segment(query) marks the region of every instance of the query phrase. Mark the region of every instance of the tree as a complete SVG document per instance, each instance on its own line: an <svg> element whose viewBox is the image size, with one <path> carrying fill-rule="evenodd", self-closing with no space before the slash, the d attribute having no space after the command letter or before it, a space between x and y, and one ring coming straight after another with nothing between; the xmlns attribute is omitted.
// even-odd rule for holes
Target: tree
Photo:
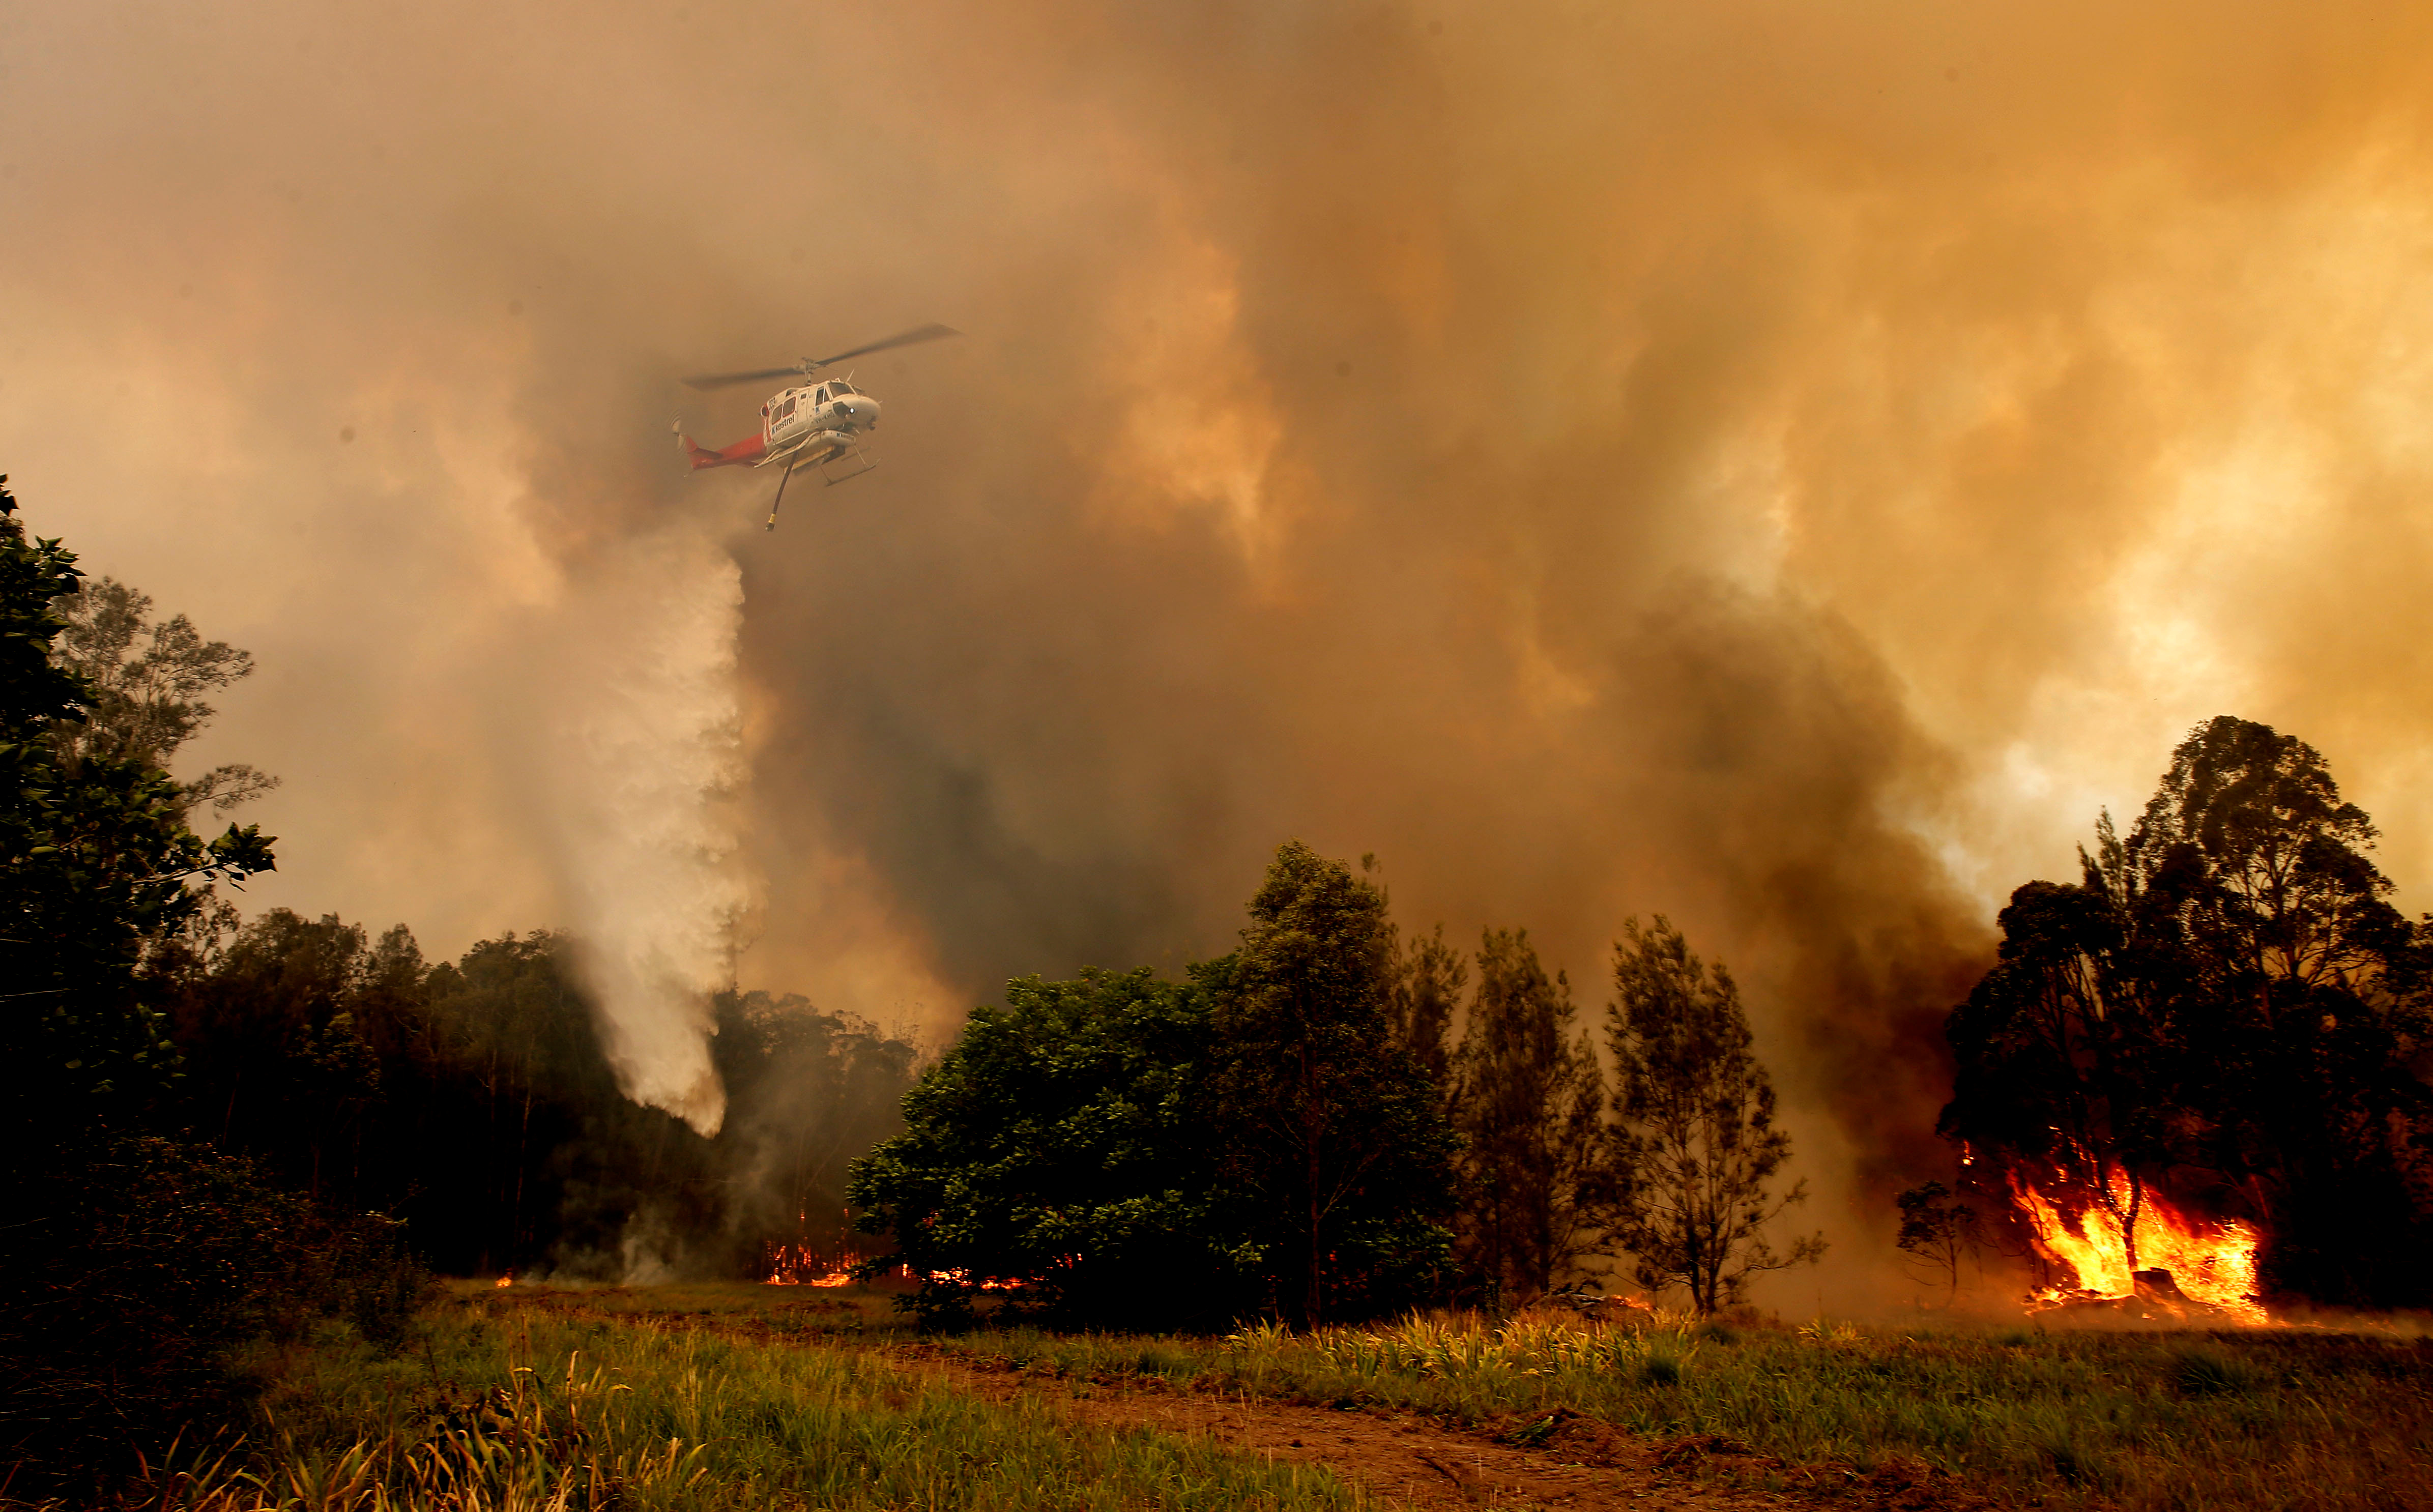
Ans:
<svg viewBox="0 0 2433 1512"><path fill-rule="evenodd" d="M1193 973L1214 997L1222 1065L1216 1082L1216 1103L1227 1120L1229 1182L1251 1214L1252 1241L1275 1280L1277 1306L1297 1326L1403 1305L1420 1295L1441 1264L1450 1238L1441 1223L1452 1209L1451 1135L1426 1074L1393 1039L1394 939L1381 891L1295 840L1280 847L1251 905L1239 950Z"/></svg>
<svg viewBox="0 0 2433 1512"><path fill-rule="evenodd" d="M176 1062L144 979L145 960L205 909L211 881L236 881L272 867L269 841L251 825L206 842L185 824L185 792L144 755L93 751L61 760L61 733L86 725L98 696L72 669L53 663L52 647L68 627L54 607L77 590L76 558L55 540L27 540L12 497L0 486L0 977L11 994L0 1002L0 1056L10 1080L9 1115L53 1134L114 1113L123 1123L167 1084Z"/></svg>
<svg viewBox="0 0 2433 1512"><path fill-rule="evenodd" d="M1775 1126L1776 1094L1751 1049L1753 1040L1734 982L1721 963L1710 967L1690 951L1680 933L1659 915L1648 930L1631 919L1614 948L1615 998L1608 1013L1608 1044L1616 1067L1615 1160L1624 1203L1615 1237L1635 1258L1637 1278L1649 1288L1682 1284L1698 1312L1712 1313L1742 1296L1755 1272L1820 1261L1825 1247L1821 1234L1795 1239L1784 1255L1774 1252L1761 1231L1786 1208L1805 1199L1804 1181L1777 1198L1767 1186L1790 1157L1790 1136Z"/></svg>
<svg viewBox="0 0 2433 1512"><path fill-rule="evenodd" d="M417 1284L379 1219L334 1220L266 1187L246 1164L157 1136L146 1124L163 1116L180 1067L158 1005L172 988L153 966L209 905L208 886L269 869L269 842L250 826L207 842L186 825L187 796L147 751L90 748L80 743L103 713L101 694L56 654L81 574L58 540L27 538L11 496L0 485L0 971L1 1184L9 1194L9 1220L0 1226L0 1455L12 1463L16 1487L71 1491L81 1505L99 1478L141 1442L158 1443L198 1411L224 1404L231 1384L222 1352L229 1343L315 1310L350 1312L368 1330L385 1329L411 1309Z"/></svg>
<svg viewBox="0 0 2433 1512"><path fill-rule="evenodd" d="M1025 1299L1069 1318L1099 1322L1224 1321L1243 1298L1241 1276L1257 1272L1257 1255L1238 1240L1239 1215L1218 1192L1219 1151L1211 1137L1205 1084L1215 1043L1208 998L1197 987L1160 980L1145 968L1121 975L1093 970L1063 983L1027 977L1009 982L1003 1006L978 1008L958 1043L904 1098L905 1130L853 1164L848 1196L866 1232L893 1232L895 1249L879 1264L903 1263L924 1281L916 1304L932 1319L958 1317L984 1284L1020 1282Z"/></svg>
<svg viewBox="0 0 2433 1512"><path fill-rule="evenodd" d="M717 1002L716 1063L729 1098L730 1114L719 1138L733 1174L724 1225L757 1263L766 1260L766 1242L823 1247L846 1233L848 1164L903 1130L902 1100L914 1082L915 1047L854 1016L823 1012L798 994L722 994Z"/></svg>
<svg viewBox="0 0 2433 1512"><path fill-rule="evenodd" d="M2170 1079L2174 969L2158 961L2157 943L2135 930L2123 896L2091 860L2084 886L2033 881L2016 890L1998 919L2003 935L1997 962L1946 1023L1955 1056L1954 1096L1937 1124L1945 1137L2039 1165L2111 1215L2123 1237L2128 1273L2139 1269L2135 1238L2146 1194L2145 1173L2164 1153L2177 1098ZM2120 853L2106 823L2101 834L2107 858Z"/></svg>
<svg viewBox="0 0 2433 1512"><path fill-rule="evenodd" d="M1948 1284L1949 1298L1955 1301L1963 1261L1978 1248L1982 1226L1978 1213L1964 1201L1954 1199L1948 1188L1938 1181L1898 1193L1895 1201L1902 1218L1896 1238L1897 1249L1915 1257Z"/></svg>
<svg viewBox="0 0 2433 1512"><path fill-rule="evenodd" d="M1429 936L1414 935L1398 954L1390 1001L1391 1040L1407 1053L1450 1111L1454 1089L1452 1023L1467 980L1468 965L1459 950L1445 942L1440 923Z"/></svg>
<svg viewBox="0 0 2433 1512"><path fill-rule="evenodd" d="M2043 1161L2115 1214L2136 1270L2135 1224L2149 1182L2165 1181L2207 1210L2258 1221L2268 1236L2264 1266L2274 1285L2328 1302L2403 1306L2433 1299L2421 1254L2433 1234L2433 1091L2411 1067L2433 1043L2426 1005L2426 940L2387 901L2393 886L2370 858L2376 832L2364 811L2343 799L2320 752L2260 723L2220 715L2189 733L2129 836L2102 818L2080 884L2026 883L2002 913L2002 958L1947 1024L1956 1061L1955 1093L1939 1127L1990 1155L1997 1169Z"/></svg>
<svg viewBox="0 0 2433 1512"><path fill-rule="evenodd" d="M183 613L160 622L146 620L152 599L107 575L55 599L52 607L63 626L53 651L55 663L79 679L87 689L84 720L56 724L52 737L60 764L72 773L86 759L97 757L136 761L166 771L181 746L207 724L216 711L200 695L231 685L253 671L251 654L222 641L205 641ZM228 764L183 785L189 809L207 804L223 814L276 787L279 780L245 764Z"/></svg>
<svg viewBox="0 0 2433 1512"><path fill-rule="evenodd" d="M1480 977L1458 1058L1455 1127L1466 1142L1460 1157L1467 1198L1459 1248L1464 1267L1494 1300L1541 1296L1585 1255L1604 1251L1613 1189L1610 1146L1603 1131L1605 1084L1585 1030L1574 1035L1575 1012L1566 978L1547 976L1525 931L1489 930L1476 956Z"/></svg>

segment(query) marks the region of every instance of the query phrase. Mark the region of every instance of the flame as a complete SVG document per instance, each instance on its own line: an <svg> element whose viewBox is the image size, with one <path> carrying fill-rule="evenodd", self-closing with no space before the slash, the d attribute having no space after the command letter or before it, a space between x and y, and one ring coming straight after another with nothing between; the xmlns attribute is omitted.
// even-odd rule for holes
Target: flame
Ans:
<svg viewBox="0 0 2433 1512"><path fill-rule="evenodd" d="M514 1276L512 1272L502 1273L494 1283L495 1288L503 1288L511 1286L514 1283Z"/></svg>
<svg viewBox="0 0 2433 1512"><path fill-rule="evenodd" d="M765 1284L834 1288L852 1284L855 1270L865 1263L865 1257L845 1249L829 1257L804 1244L769 1244ZM945 1283L971 1284L981 1291L1010 1291L1021 1289L1028 1283L1019 1279L990 1279L974 1282L968 1269L960 1268L927 1272L928 1281ZM898 1265L883 1274L908 1278L910 1273Z"/></svg>
<svg viewBox="0 0 2433 1512"><path fill-rule="evenodd" d="M2253 1326L2268 1324L2271 1317L2256 1300L2258 1235L2251 1226L2235 1220L2214 1221L2192 1216L2149 1188L2140 1199L2134 1232L2139 1274L2164 1271L2180 1298ZM2067 1270L2075 1283L2050 1286L2028 1299L2032 1310L2077 1301L2127 1299L2140 1294L2140 1283L2131 1270L2121 1220L2101 1200L2069 1201L2068 1195L2052 1196L2013 1172L2008 1178L2018 1213L2042 1256ZM2113 1204L2126 1211L2133 1197L2125 1175L2112 1175ZM2167 1293L2149 1284L2146 1299L2178 1316L2186 1316Z"/></svg>
<svg viewBox="0 0 2433 1512"><path fill-rule="evenodd" d="M945 1270L928 1272L929 1279L933 1282L944 1283L969 1283L983 1291L997 1290L1011 1291L1023 1288L1027 1283L1020 1279L1005 1280L992 1279L972 1283L970 1271L963 1267Z"/></svg>
<svg viewBox="0 0 2433 1512"><path fill-rule="evenodd" d="M805 1285L825 1288L843 1287L851 1283L853 1269L862 1263L862 1257L848 1250L838 1254L832 1262L817 1255L807 1246L780 1244L770 1246L769 1269L765 1283L775 1285Z"/></svg>

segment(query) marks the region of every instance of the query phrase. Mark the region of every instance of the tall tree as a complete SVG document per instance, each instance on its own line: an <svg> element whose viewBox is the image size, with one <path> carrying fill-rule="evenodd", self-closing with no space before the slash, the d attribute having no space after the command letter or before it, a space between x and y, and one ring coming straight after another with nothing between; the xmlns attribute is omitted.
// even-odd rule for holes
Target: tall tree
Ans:
<svg viewBox="0 0 2433 1512"><path fill-rule="evenodd" d="M1468 977L1468 964L1459 949L1446 942L1441 923L1428 936L1413 935L1399 950L1390 1004L1391 1039L1409 1054L1450 1111L1454 1085L1452 1025Z"/></svg>
<svg viewBox="0 0 2433 1512"><path fill-rule="evenodd" d="M2322 1300L2362 1305L2417 1305L2433 1296L2421 1257L2433 1227L2433 1091L2411 1066L2433 1048L2433 1017L2426 1012L2426 943L2389 902L2392 885L2370 857L2376 836L2368 815L2342 798L2322 756L2303 741L2255 722L2221 715L2190 732L2127 837L2102 819L2080 885L2029 882L2004 909L2002 960L1948 1020L1958 1074L1942 1129L2004 1163L2050 1161L2116 1211L2135 1269L2135 1221L2148 1182L2163 1180L2214 1210L2256 1219L2266 1231L2265 1268L2273 1285Z"/></svg>
<svg viewBox="0 0 2433 1512"><path fill-rule="evenodd" d="M1964 1262L1976 1250L1982 1232L1980 1215L1964 1200L1956 1198L1941 1181L1931 1181L1897 1194L1895 1201L1901 1217L1895 1245L1948 1285L1948 1302L1955 1302Z"/></svg>
<svg viewBox="0 0 2433 1512"><path fill-rule="evenodd" d="M1466 1139L1460 1159L1467 1201L1458 1232L1462 1266L1494 1303L1540 1296L1587 1254L1605 1252L1614 1190L1611 1147L1603 1129L1605 1085L1586 1031L1574 1032L1576 1015L1566 977L1547 975L1524 930L1489 930L1476 956L1480 977L1458 1057L1455 1128Z"/></svg>
<svg viewBox="0 0 2433 1512"><path fill-rule="evenodd" d="M63 1493L63 1504L90 1504L98 1477L146 1439L156 1451L179 1423L224 1402L230 1382L222 1347L271 1325L281 1312L345 1305L338 1295L378 1269L366 1246L263 1186L244 1164L160 1138L151 1129L175 1089L180 1061L164 1032L157 954L207 907L206 886L269 869L271 851L258 830L234 828L208 842L187 826L185 792L145 753L96 752L63 760L59 735L87 726L97 693L55 654L66 625L56 607L78 588L75 557L55 540L28 538L10 495L0 485L0 1187L9 1194L9 1220L0 1226L0 1450L22 1494ZM396 1306L366 1310L396 1319L413 1287L383 1285Z"/></svg>
<svg viewBox="0 0 2433 1512"><path fill-rule="evenodd" d="M2177 1009L2169 987L2176 970L2157 960L2171 949L2133 927L2137 905L2090 860L2083 886L2033 881L2016 890L1998 919L2002 934L1998 961L1946 1023L1955 1053L1955 1092L1937 1127L1948 1138L2017 1161L2033 1162L2112 1215L2123 1238L2128 1271L2139 1269L2135 1235L2145 1202L2147 1172L2164 1157L2176 1109L2169 1048ZM2105 858L2121 854L2106 821L2100 834Z"/></svg>
<svg viewBox="0 0 2433 1512"><path fill-rule="evenodd" d="M1294 840L1280 847L1250 909L1251 922L1234 955L1194 971L1215 995L1223 1065L1217 1083L1218 1105L1232 1121L1232 1179L1253 1213L1252 1232L1278 1283L1278 1306L1296 1325L1312 1326L1334 1315L1389 1307L1414 1297L1444 1257L1448 1237L1440 1223L1451 1209L1453 1144L1427 1076L1393 1040L1394 945L1382 892L1346 867Z"/></svg>
<svg viewBox="0 0 2433 1512"><path fill-rule="evenodd" d="M799 994L723 994L717 1003L716 1062L729 1097L730 1113L718 1142L729 1151L728 1166L738 1178L731 1186L725 1223L739 1237L829 1248L845 1233L848 1164L903 1129L901 1101L914 1081L915 1047L854 1016L823 1012Z"/></svg>
<svg viewBox="0 0 2433 1512"><path fill-rule="evenodd" d="M1734 981L1720 962L1710 967L1690 951L1682 935L1660 914L1646 930L1633 918L1613 951L1615 999L1608 1011L1607 1037L1616 1067L1616 1162L1624 1197L1616 1238L1635 1257L1637 1278L1651 1288L1681 1284L1699 1312L1710 1313L1744 1296L1748 1279L1757 1272L1818 1261L1825 1248L1821 1233L1798 1238L1778 1255L1761 1232L1768 1222L1806 1196L1804 1181L1778 1197L1769 1186L1791 1155L1790 1136L1775 1125L1776 1096L1768 1077L1752 1053L1753 1039Z"/></svg>
<svg viewBox="0 0 2433 1512"><path fill-rule="evenodd" d="M60 732L84 727L98 695L52 654L67 626L55 608L77 590L75 556L54 540L28 540L6 487L0 487L0 976L11 994L0 1004L0 1062L10 1083L9 1114L52 1131L111 1116L122 1126L165 1086L176 1062L144 971L147 958L206 908L208 884L270 870L269 841L252 825L207 842L187 826L185 792L144 754L92 753L68 763L60 758Z"/></svg>

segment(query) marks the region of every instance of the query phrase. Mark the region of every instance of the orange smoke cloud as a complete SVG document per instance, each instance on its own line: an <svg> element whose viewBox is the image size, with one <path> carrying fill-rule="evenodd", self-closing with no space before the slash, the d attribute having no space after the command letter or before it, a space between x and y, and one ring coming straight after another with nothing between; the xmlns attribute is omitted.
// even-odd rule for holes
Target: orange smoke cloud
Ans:
<svg viewBox="0 0 2433 1512"><path fill-rule="evenodd" d="M288 779L257 816L283 841L270 902L414 923L434 946L570 916L599 866L563 826L610 823L609 773L533 760L565 737L566 627L614 614L638 542L675 520L724 533L743 587L731 712L749 776L728 795L734 869L671 891L671 909L729 909L744 973L884 1020L953 1015L1009 974L1213 954L1279 838L1382 856L1406 920L1521 925L1587 984L1621 918L1662 909L1742 975L1818 1184L1861 1204L1833 1227L1845 1261L1884 1250L1883 1185L1929 1155L1941 1015L1983 960L1993 902L2029 875L2064 875L2097 807L2137 804L2185 728L2226 709L2303 734L2382 823L2403 884L2433 861L2421 773L2428 543L2427 23L2390 8L1783 6L1097 5L648 8L617 5L195 10L146 3L19 12L0 109L0 455L36 523L262 659L211 739ZM676 407L707 441L744 434L758 396L697 403L675 373L781 361L934 318L970 334L857 369L888 407L877 474L805 499L761 537L767 477L685 479L665 430Z"/></svg>

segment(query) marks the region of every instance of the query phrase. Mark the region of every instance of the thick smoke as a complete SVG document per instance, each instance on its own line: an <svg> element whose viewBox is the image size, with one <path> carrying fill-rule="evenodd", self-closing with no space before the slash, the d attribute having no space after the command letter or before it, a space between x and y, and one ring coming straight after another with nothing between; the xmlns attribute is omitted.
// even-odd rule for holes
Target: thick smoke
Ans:
<svg viewBox="0 0 2433 1512"><path fill-rule="evenodd" d="M260 817L284 839L272 901L414 922L441 952L497 927L643 916L676 983L697 980L740 875L767 882L744 977L884 1021L952 1017L1007 975L1217 952L1277 840L1381 855L1406 922L1525 926L1595 1002L1619 921L1661 909L1744 978L1836 1248L1831 1284L1852 1299L1888 1243L1885 1187L1930 1171L1939 1017L1984 959L1993 906L2026 875L2065 875L2098 807L2133 809L2187 726L2231 710L2312 739L2386 828L2385 864L2405 884L2433 863L2420 713L2427 672L2433 216L2424 204L2433 24L2405 8L2034 5L1105 4L487 8L0 8L0 456L37 523L261 658L213 739L288 780ZM777 362L930 318L971 333L859 369L887 405L878 473L798 501L761 537L768 477L681 480L664 432L676 372ZM644 544L676 521L734 530L745 593L734 685L713 654L637 664L656 631L735 601ZM646 721L681 758L629 793L644 746L556 765L572 706ZM750 770L737 858L712 803L730 696ZM750 394L686 412L706 439L750 431ZM677 805L672 829L605 839L631 799ZM625 620L597 585L650 579ZM583 653L535 625L599 627ZM618 666L621 705L581 703Z"/></svg>

